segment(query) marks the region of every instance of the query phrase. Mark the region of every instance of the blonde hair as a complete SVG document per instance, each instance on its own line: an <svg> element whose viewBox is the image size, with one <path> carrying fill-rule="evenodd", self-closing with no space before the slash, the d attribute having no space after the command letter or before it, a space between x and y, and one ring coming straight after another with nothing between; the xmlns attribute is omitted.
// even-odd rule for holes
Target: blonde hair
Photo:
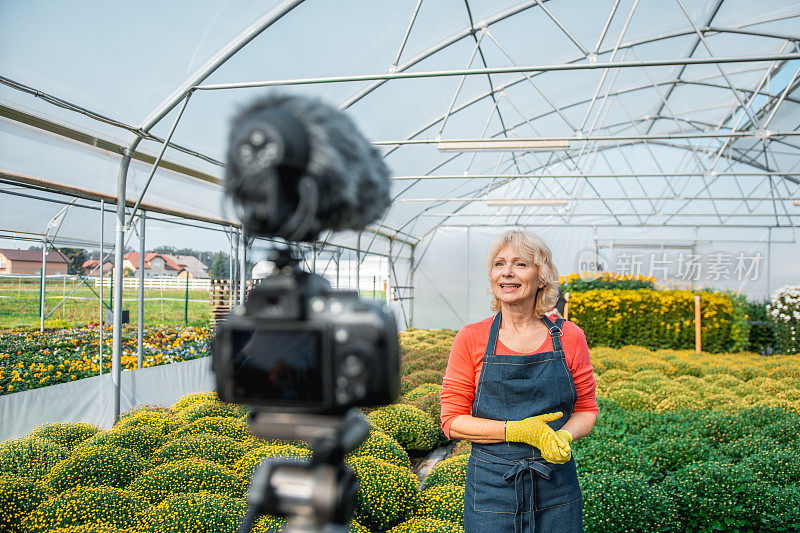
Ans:
<svg viewBox="0 0 800 533"><path fill-rule="evenodd" d="M545 285L536 292L534 299L533 313L535 317L540 317L553 308L558 300L559 294L559 274L553 262L551 251L541 238L530 232L518 230L514 230L506 233L494 241L487 251L487 273L490 275L494 259L501 249L508 245L512 245L524 258L537 266L539 281ZM493 295L491 307L494 312L500 311L500 301Z"/></svg>

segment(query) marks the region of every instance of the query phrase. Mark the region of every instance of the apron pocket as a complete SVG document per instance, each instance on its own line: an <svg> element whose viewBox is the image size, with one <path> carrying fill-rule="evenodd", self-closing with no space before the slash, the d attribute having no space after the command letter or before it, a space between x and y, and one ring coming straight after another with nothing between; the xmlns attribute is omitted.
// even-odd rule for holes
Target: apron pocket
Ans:
<svg viewBox="0 0 800 533"><path fill-rule="evenodd" d="M516 514L517 508L515 488L513 479L510 483L503 478L513 463L498 460L487 454L474 451L470 459L471 467L468 473L468 483L472 483L472 502L467 502L476 511L506 514ZM519 482L524 483L523 494L528 494L530 490L530 476ZM529 504L523 512L530 512L530 502L525 502Z"/></svg>
<svg viewBox="0 0 800 533"><path fill-rule="evenodd" d="M550 508L574 502L581 498L581 492L578 480L574 459L564 464L558 464L546 463L551 470L549 479L537 478L537 484L536 511L544 510Z"/></svg>

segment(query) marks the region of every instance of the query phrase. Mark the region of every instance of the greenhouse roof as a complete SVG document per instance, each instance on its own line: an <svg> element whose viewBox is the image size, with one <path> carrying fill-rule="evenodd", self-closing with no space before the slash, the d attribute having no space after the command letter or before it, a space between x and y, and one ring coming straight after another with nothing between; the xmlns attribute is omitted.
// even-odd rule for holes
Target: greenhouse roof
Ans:
<svg viewBox="0 0 800 533"><path fill-rule="evenodd" d="M800 216L800 32L800 4L790 0L751 2L736 0L641 2L637 0L564 1L446 0L321 2L296 0L279 2L178 1L159 4L157 11L127 4L94 2L89 5L38 1L0 4L0 170L3 182L34 188L38 194L15 196L15 210L0 209L0 236L15 232L40 233L55 212L41 203L55 191L114 201L121 156L137 135L141 138L128 174L127 199L153 211L214 222L234 221L223 203L220 182L230 115L255 96L271 90L316 96L344 108L382 152L392 172L394 202L384 218L373 226L377 233L414 245L443 227L562 226L596 228L717 228L721 230L794 228ZM75 237L94 231L77 206L65 223ZM165 138L171 139L149 189L145 185ZM335 235L331 241L353 244L354 235Z"/></svg>

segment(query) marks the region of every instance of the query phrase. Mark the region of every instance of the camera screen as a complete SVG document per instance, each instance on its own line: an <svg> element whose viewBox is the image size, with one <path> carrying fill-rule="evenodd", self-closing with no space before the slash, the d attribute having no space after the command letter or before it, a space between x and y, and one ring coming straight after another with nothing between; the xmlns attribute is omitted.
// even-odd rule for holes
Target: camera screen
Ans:
<svg viewBox="0 0 800 533"><path fill-rule="evenodd" d="M250 400L285 403L322 402L323 396L321 342L322 331L309 331L263 330L249 331L239 330L233 332L234 350L232 361L237 394Z"/></svg>

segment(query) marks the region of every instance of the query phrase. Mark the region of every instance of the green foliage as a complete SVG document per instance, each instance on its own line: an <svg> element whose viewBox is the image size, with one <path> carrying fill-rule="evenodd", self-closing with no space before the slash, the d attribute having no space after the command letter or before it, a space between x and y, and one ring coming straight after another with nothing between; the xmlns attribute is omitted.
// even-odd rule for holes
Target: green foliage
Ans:
<svg viewBox="0 0 800 533"><path fill-rule="evenodd" d="M85 524L77 526L68 526L50 530L50 533L133 533L130 529L125 528L125 529L111 526L94 524Z"/></svg>
<svg viewBox="0 0 800 533"><path fill-rule="evenodd" d="M399 467L410 468L411 464L408 454L398 442L378 428L372 427L367 438L359 447L350 454L350 457L368 456L380 459Z"/></svg>
<svg viewBox="0 0 800 533"><path fill-rule="evenodd" d="M793 354L800 353L800 286L786 286L772 293L767 309L768 316L772 322L776 337L777 351L783 354Z"/></svg>
<svg viewBox="0 0 800 533"><path fill-rule="evenodd" d="M747 350L752 352L761 353L765 353L769 347L774 351L776 348L776 340L774 326L767 312L767 307L769 300L756 301L748 302L747 314L751 323Z"/></svg>
<svg viewBox="0 0 800 533"><path fill-rule="evenodd" d="M172 405L170 409L175 412L179 412L188 407L197 403L208 401L214 401L219 402L220 400L215 392L194 392L186 395L180 398Z"/></svg>
<svg viewBox="0 0 800 533"><path fill-rule="evenodd" d="M764 487L752 470L744 466L720 461L711 461L690 465L665 479L664 487L673 496L679 515L687 529L695 531L726 531L746 529L751 524L757 508L757 501L763 497Z"/></svg>
<svg viewBox="0 0 800 533"><path fill-rule="evenodd" d="M203 492L204 493L187 493L175 494L149 509L142 517L137 528L143 533L194 533L231 532L235 531L246 509L246 502L241 498Z"/></svg>
<svg viewBox="0 0 800 533"><path fill-rule="evenodd" d="M205 434L189 434L175 439L165 444L154 453L150 459L151 464L155 466L168 462L173 462L191 458L201 459L214 462L227 467L232 468L235 464L247 451L246 447L243 443L224 436Z"/></svg>
<svg viewBox="0 0 800 533"><path fill-rule="evenodd" d="M170 439L173 439L188 435L204 434L203 433L228 437L238 441L244 441L251 438L249 427L244 420L232 417L219 417L213 416L198 419L191 423L178 429L170 435Z"/></svg>
<svg viewBox="0 0 800 533"><path fill-rule="evenodd" d="M637 290L646 289L651 290L655 289L655 284L654 279L650 277L629 275L621 276L611 273L605 272L601 277L598 272L598 277L583 279L580 275L575 273L562 277L560 288L563 293L573 293L584 292L594 290Z"/></svg>
<svg viewBox="0 0 800 533"><path fill-rule="evenodd" d="M181 426L179 419L170 411L162 412L146 410L141 410L120 419L112 429L119 431L127 429L140 428L147 428L155 433L163 435L166 437Z"/></svg>
<svg viewBox="0 0 800 533"><path fill-rule="evenodd" d="M128 489L141 495L152 504L156 504L175 494L199 492L203 491L235 497L243 497L241 480L233 471L221 465L200 459L193 458L170 463L166 463L147 471L130 484Z"/></svg>
<svg viewBox="0 0 800 533"><path fill-rule="evenodd" d="M58 492L77 487L106 486L124 488L142 471L145 465L139 454L132 450L115 446L93 446L75 450L72 455L54 466L42 480Z"/></svg>
<svg viewBox="0 0 800 533"><path fill-rule="evenodd" d="M22 523L26 533L48 533L53 529L86 524L96 524L122 528L127 528L136 523L138 516L148 508L146 500L132 492L112 487L78 487L52 497L37 507Z"/></svg>
<svg viewBox="0 0 800 533"><path fill-rule="evenodd" d="M264 459L275 457L303 460L307 459L311 457L311 451L294 445L286 444L282 445L279 444L275 445L263 445L251 450L235 463L233 470L241 480L245 480L245 486L249 485L249 481L259 463Z"/></svg>
<svg viewBox="0 0 800 533"><path fill-rule="evenodd" d="M748 314L749 309L749 305L745 296L737 293L729 293L733 309L730 334L731 340L731 345L728 351L735 352L743 351L749 348L750 340L750 331L751 327Z"/></svg>
<svg viewBox="0 0 800 533"><path fill-rule="evenodd" d="M31 434L32 437L36 437L48 440L58 445L71 450L74 446L102 430L99 426L83 423L72 423L68 422L62 423L59 422L42 425L35 429Z"/></svg>
<svg viewBox="0 0 800 533"><path fill-rule="evenodd" d="M617 472L605 470L584 478L581 483L583 494L583 511L585 530L592 533L617 533L623 531L679 531L675 507L668 494L658 485L651 484L646 475L629 471Z"/></svg>
<svg viewBox="0 0 800 533"><path fill-rule="evenodd" d="M270 533L282 531L287 522L287 518L268 515L263 515L257 520L250 533Z"/></svg>
<svg viewBox="0 0 800 533"><path fill-rule="evenodd" d="M418 510L419 500L418 480L410 470L392 465L382 460L370 457L359 457L348 460L355 472L360 485L355 504L355 516L358 522L372 529L385 530L412 516Z"/></svg>
<svg viewBox="0 0 800 533"><path fill-rule="evenodd" d="M582 328L590 346L607 346L616 348L631 344L654 349L693 349L695 344L694 307L694 292L678 290L592 290L571 295L569 303L569 319ZM723 352L743 348L746 336L742 328L746 328L741 307L735 312L731 295L711 292L701 292L702 332L702 348L708 352Z"/></svg>
<svg viewBox="0 0 800 533"><path fill-rule="evenodd" d="M427 518L413 518L398 525L391 529L388 533L463 533L463 528L460 524Z"/></svg>
<svg viewBox="0 0 800 533"><path fill-rule="evenodd" d="M369 421L394 439L407 450L428 450L435 446L439 438L439 427L428 414L413 406L401 404L386 406L372 412L368 415Z"/></svg>
<svg viewBox="0 0 800 533"><path fill-rule="evenodd" d="M119 425L110 430L99 432L79 444L76 449L83 449L94 446L115 446L132 450L138 453L143 459L147 459L166 440L166 435L157 427L142 425L131 427L119 426Z"/></svg>
<svg viewBox="0 0 800 533"><path fill-rule="evenodd" d="M425 383L415 388L404 395L403 401L407 403L412 403L415 401L432 393L440 394L442 389L441 385L437 383Z"/></svg>
<svg viewBox="0 0 800 533"><path fill-rule="evenodd" d="M431 470L425 478L423 484L423 489L426 490L432 487L451 485L465 486L466 480L467 466L469 455L457 455L444 460L436 464Z"/></svg>
<svg viewBox="0 0 800 533"><path fill-rule="evenodd" d="M0 477L0 515L0 533L21 533L20 525L24 517L28 516L35 508L50 496L49 490L44 485L33 480L6 475Z"/></svg>
<svg viewBox="0 0 800 533"><path fill-rule="evenodd" d="M0 443L0 474L7 474L23 478L38 480L49 472L51 468L68 456L69 452L66 448L45 439L29 436L24 438L10 440Z"/></svg>
<svg viewBox="0 0 800 533"><path fill-rule="evenodd" d="M401 393L404 394L424 384L435 383L441 383L444 375L444 371L436 370L424 369L411 372L403 365L401 381ZM444 356L446 359L446 354Z"/></svg>
<svg viewBox="0 0 800 533"><path fill-rule="evenodd" d="M433 486L425 490L421 494L420 509L420 515L424 518L431 518L456 523L463 525L464 495L465 490L464 485L457 485L451 484Z"/></svg>
<svg viewBox="0 0 800 533"><path fill-rule="evenodd" d="M208 417L231 417L240 418L247 415L249 409L243 406L234 404L224 403L217 401L200 401L187 406L180 411L179 416L180 420L185 423L190 423L201 418Z"/></svg>

